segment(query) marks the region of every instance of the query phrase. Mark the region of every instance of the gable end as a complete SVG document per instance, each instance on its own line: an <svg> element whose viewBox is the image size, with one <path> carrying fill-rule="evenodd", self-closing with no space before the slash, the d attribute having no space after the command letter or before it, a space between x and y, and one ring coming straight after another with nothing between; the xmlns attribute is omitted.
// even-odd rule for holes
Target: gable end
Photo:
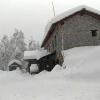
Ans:
<svg viewBox="0 0 100 100"><path fill-rule="evenodd" d="M42 45L41 46L41 47L45 47L44 46L54 31L58 24L63 22L68 19L73 17L74 16L78 15L83 16L85 14L86 14L95 18L99 19L100 21L100 15L94 12L92 12L88 10L87 10L85 8L81 9L81 10L74 13L73 14L66 17L57 22L52 24L44 40L43 41Z"/></svg>

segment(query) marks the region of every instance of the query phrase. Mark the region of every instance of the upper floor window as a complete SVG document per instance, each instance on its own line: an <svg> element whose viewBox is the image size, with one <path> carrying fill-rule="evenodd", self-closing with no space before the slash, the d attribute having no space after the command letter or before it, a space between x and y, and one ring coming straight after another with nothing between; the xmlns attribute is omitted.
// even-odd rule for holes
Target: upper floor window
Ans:
<svg viewBox="0 0 100 100"><path fill-rule="evenodd" d="M97 30L91 30L92 34L92 38L93 37L97 36Z"/></svg>

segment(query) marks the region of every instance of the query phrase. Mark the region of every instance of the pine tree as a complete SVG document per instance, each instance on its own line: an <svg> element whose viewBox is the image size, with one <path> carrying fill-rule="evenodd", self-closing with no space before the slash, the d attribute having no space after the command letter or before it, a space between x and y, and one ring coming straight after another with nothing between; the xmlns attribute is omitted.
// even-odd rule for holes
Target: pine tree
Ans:
<svg viewBox="0 0 100 100"><path fill-rule="evenodd" d="M9 56L10 56L8 51L9 45L9 41L7 36L6 35L2 38L0 46L0 69L2 70L6 70L8 62L9 62Z"/></svg>
<svg viewBox="0 0 100 100"><path fill-rule="evenodd" d="M6 70L8 66L8 64L11 60L16 59L21 61L23 65L24 68L24 62L23 58L24 56L24 52L26 49L26 45L24 41L24 33L20 30L19 32L16 28L15 31L15 33L13 35L10 39L10 41L6 35L3 37L0 43L0 69L2 70Z"/></svg>
<svg viewBox="0 0 100 100"><path fill-rule="evenodd" d="M36 42L33 38L32 36L31 39L29 41L28 50L33 51L31 50L36 50Z"/></svg>
<svg viewBox="0 0 100 100"><path fill-rule="evenodd" d="M14 59L20 60L23 64L24 51L26 50L26 43L24 41L24 33L20 30L19 32L16 28L15 32L12 37L10 41L10 45L9 50L10 51L12 52L11 56L10 61Z"/></svg>
<svg viewBox="0 0 100 100"><path fill-rule="evenodd" d="M28 49L29 51L36 50L41 50L41 48L39 42L36 42L33 38L32 36L31 39L29 41Z"/></svg>

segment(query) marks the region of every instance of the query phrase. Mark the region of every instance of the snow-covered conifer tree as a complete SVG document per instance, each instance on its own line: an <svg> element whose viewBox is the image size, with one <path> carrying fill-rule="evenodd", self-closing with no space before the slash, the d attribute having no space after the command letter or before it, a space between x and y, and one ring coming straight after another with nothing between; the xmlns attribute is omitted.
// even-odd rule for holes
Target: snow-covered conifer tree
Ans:
<svg viewBox="0 0 100 100"><path fill-rule="evenodd" d="M21 31L17 31L19 30L15 29L15 33L13 35L10 39L10 41L7 36L4 36L1 41L0 46L0 69L2 70L6 70L8 66L8 64L11 60L16 59L21 61L22 63L23 64L24 64L23 61L24 62L23 58L24 54L23 56L25 49L26 51L26 45L24 41L24 33Z"/></svg>
<svg viewBox="0 0 100 100"><path fill-rule="evenodd" d="M24 33L20 30L19 32L16 28L15 31L15 32L11 38L10 43L9 50L11 55L10 60L10 61L14 59L20 60L23 64L23 58L24 54L23 56L25 49L26 51L26 43L24 41Z"/></svg>
<svg viewBox="0 0 100 100"><path fill-rule="evenodd" d="M8 51L9 45L9 41L7 36L5 34L1 41L0 48L0 69L2 70L6 70L8 62L9 62L9 56L10 56Z"/></svg>
<svg viewBox="0 0 100 100"><path fill-rule="evenodd" d="M32 36L31 39L29 41L28 50L32 51L30 50L36 50L36 42L33 38Z"/></svg>

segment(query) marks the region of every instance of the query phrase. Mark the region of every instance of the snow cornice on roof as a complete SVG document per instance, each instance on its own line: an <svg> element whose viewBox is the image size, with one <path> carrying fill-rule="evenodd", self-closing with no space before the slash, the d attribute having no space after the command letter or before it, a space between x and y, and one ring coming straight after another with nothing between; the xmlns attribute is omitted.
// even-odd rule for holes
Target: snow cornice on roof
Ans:
<svg viewBox="0 0 100 100"><path fill-rule="evenodd" d="M56 16L52 19L51 20L46 26L45 31L45 33L41 47L43 47L45 44L47 40L51 34L52 32L53 34L53 31L58 23L69 18L70 18L75 15L81 12L83 12L87 14L96 18L100 19L100 11L93 8L89 7L85 5L81 5L81 6L76 7L61 14Z"/></svg>
<svg viewBox="0 0 100 100"><path fill-rule="evenodd" d="M16 64L22 65L21 61L17 60L18 59L13 59L13 60L9 62L8 66L12 65L14 63L18 63Z"/></svg>
<svg viewBox="0 0 100 100"><path fill-rule="evenodd" d="M41 50L43 51L39 50L33 50L31 51L25 51L24 54L24 60L33 60L34 59L39 60L40 58L50 54L51 53L46 50Z"/></svg>

